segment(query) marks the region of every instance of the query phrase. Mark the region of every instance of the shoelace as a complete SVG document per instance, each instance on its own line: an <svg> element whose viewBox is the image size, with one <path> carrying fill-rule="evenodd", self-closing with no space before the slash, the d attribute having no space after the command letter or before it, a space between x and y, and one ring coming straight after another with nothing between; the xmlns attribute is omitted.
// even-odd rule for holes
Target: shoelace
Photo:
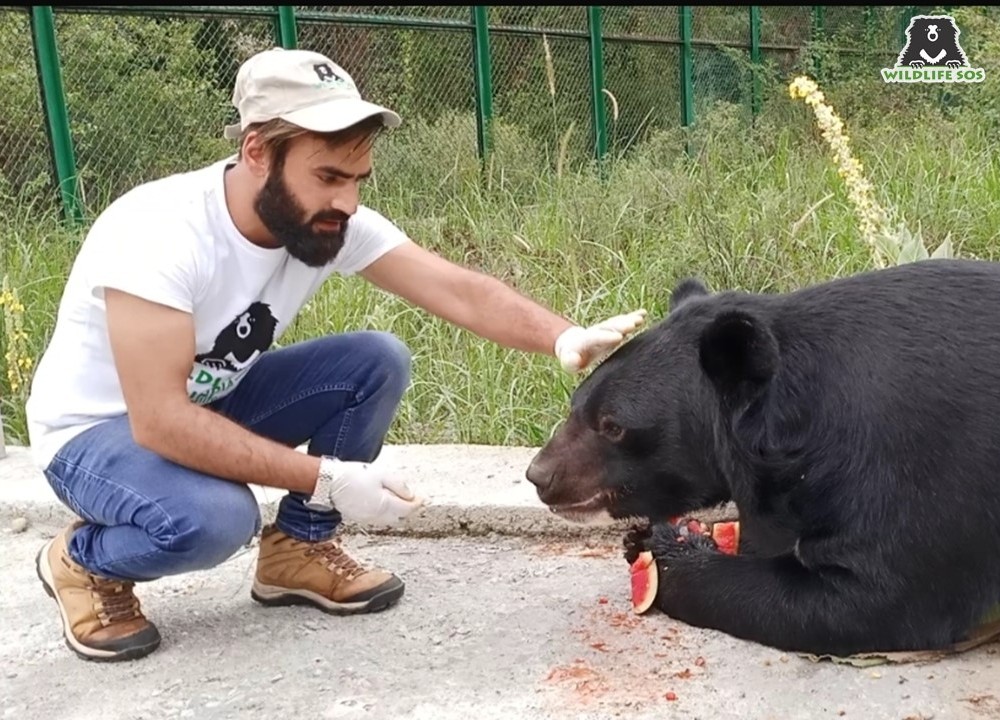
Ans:
<svg viewBox="0 0 1000 720"><path fill-rule="evenodd" d="M365 572L363 567L346 553L337 542L332 540L316 544L309 550L310 554L318 555L322 557L330 570L342 571L346 576L348 580L352 580Z"/></svg>
<svg viewBox="0 0 1000 720"><path fill-rule="evenodd" d="M132 583L111 582L93 582L87 587L98 596L98 602L94 604L98 616L106 626L116 622L129 620L139 616L139 603L137 598L131 593Z"/></svg>

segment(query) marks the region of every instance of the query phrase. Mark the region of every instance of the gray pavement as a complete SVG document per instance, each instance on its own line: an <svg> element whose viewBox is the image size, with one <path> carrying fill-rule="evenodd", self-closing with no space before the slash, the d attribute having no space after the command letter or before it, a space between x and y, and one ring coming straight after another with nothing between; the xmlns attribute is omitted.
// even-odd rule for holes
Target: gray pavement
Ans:
<svg viewBox="0 0 1000 720"><path fill-rule="evenodd" d="M538 500L534 487L524 477L526 468L537 449L525 447L504 447L473 445L391 445L384 448L378 461L396 469L410 484L412 491L428 499L428 504L403 525L391 528L365 528L370 532L420 536L477 535L492 532L522 536L549 535L590 536L595 528L571 525L549 512ZM68 520L72 517L55 499L44 477L31 461L29 449L18 446L7 446L8 457L0 461L0 526L19 517L35 522ZM272 518L283 492L279 490L254 486L264 519ZM704 516L711 519L736 516L732 508L725 507ZM617 532L624 526L619 524L596 532Z"/></svg>
<svg viewBox="0 0 1000 720"><path fill-rule="evenodd" d="M159 626L164 642L152 656L127 664L97 665L78 660L63 644L55 603L43 591L34 572L34 553L67 519L19 449L13 447L0 470L0 717L61 719L216 718L245 717L451 719L730 718L1000 718L1000 644L931 662L861 668L811 660L680 623L658 613L635 617L630 611L628 574L615 533L567 526L539 506L529 483L520 480L532 449L447 446L424 448L388 447L387 458L411 468L414 486L435 500L416 527L369 534L350 528L344 543L361 559L392 568L408 583L402 603L377 616L330 617L308 607L263 608L248 596L257 550L251 546L215 569L141 585L137 590L148 615ZM265 513L277 497L262 497Z"/></svg>

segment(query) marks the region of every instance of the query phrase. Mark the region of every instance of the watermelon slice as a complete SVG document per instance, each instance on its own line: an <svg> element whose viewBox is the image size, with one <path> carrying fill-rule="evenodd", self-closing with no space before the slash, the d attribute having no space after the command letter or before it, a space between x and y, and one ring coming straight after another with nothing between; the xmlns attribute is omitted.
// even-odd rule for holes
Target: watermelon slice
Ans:
<svg viewBox="0 0 1000 720"><path fill-rule="evenodd" d="M658 569L651 552L643 551L630 566L631 586L632 595L631 599L633 610L636 614L641 614L650 609L656 597L658 582Z"/></svg>
<svg viewBox="0 0 1000 720"><path fill-rule="evenodd" d="M643 550L630 566L631 598L633 611L637 614L643 614L651 608L655 600L658 586L658 569L651 552ZM705 523L694 519L674 518L674 524L679 528L681 537L677 539L683 542L685 537L694 534L709 534L721 552L725 554L736 555L739 549L740 531L740 521L715 522L710 527Z"/></svg>
<svg viewBox="0 0 1000 720"><path fill-rule="evenodd" d="M722 553L733 555L738 553L740 533L739 525L739 521L729 521L727 522L717 522L712 525L711 535L713 539Z"/></svg>

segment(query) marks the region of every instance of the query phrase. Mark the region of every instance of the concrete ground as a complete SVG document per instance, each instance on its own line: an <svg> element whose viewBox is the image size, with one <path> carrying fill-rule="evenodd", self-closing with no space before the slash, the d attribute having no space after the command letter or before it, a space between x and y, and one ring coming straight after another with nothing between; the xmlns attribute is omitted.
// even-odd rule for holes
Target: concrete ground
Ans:
<svg viewBox="0 0 1000 720"><path fill-rule="evenodd" d="M937 661L861 668L806 659L677 622L657 612L637 617L630 610L628 575L617 534L568 526L541 507L523 476L532 448L394 446L386 449L385 460L408 467L414 489L433 499L419 519L390 533L348 530L345 544L361 559L393 569L408 583L402 603L377 616L330 617L310 608L263 608L248 597L256 550L252 546L215 569L141 585L137 592L164 639L157 653L129 664L99 665L79 661L63 644L57 611L34 575L36 549L68 519L21 448L9 448L0 470L0 717L86 719L277 717L434 719L483 718L805 718L1000 718L1000 643ZM260 490L261 508L269 516L279 494Z"/></svg>

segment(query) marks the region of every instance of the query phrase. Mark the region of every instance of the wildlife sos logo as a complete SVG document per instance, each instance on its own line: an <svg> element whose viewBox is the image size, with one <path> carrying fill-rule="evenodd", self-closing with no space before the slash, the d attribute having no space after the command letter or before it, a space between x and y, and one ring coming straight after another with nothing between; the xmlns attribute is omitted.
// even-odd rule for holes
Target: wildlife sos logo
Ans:
<svg viewBox="0 0 1000 720"><path fill-rule="evenodd" d="M354 88L354 84L348 79L340 75L327 63L319 63L313 65L313 69L319 81L315 86L325 88L346 88L350 89Z"/></svg>
<svg viewBox="0 0 1000 720"><path fill-rule="evenodd" d="M949 15L917 15L912 17L906 31L907 40L897 59L894 68L882 68L881 73L885 83L903 82L946 83L981 82L985 79L985 70L971 66L959 42L960 31L953 17Z"/></svg>
<svg viewBox="0 0 1000 720"><path fill-rule="evenodd" d="M232 390L243 375L273 343L278 323L268 304L258 301L252 303L221 330L217 336L211 349L195 356L195 363L188 378L188 390L190 399L197 404L207 404Z"/></svg>

